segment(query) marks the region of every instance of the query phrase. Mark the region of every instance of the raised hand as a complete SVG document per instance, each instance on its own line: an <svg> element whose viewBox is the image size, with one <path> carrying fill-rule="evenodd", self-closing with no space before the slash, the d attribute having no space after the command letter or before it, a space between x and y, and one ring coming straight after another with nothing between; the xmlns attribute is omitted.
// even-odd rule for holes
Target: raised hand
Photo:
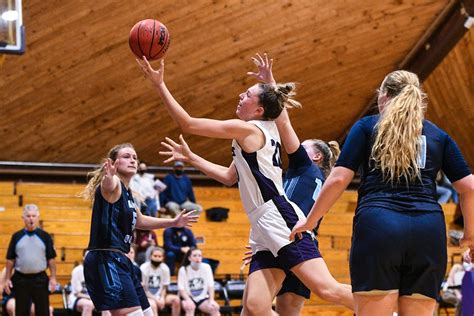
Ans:
<svg viewBox="0 0 474 316"><path fill-rule="evenodd" d="M107 178L113 178L113 176L117 174L118 159L114 162L109 158L107 158L104 163L104 167L105 175Z"/></svg>
<svg viewBox="0 0 474 316"><path fill-rule="evenodd" d="M140 59L136 59L136 61L145 75L153 84L158 85L163 83L164 81L164 59L161 59L160 64L160 68L157 70L153 69L149 62L148 61L144 55L143 57L140 61Z"/></svg>
<svg viewBox="0 0 474 316"><path fill-rule="evenodd" d="M189 145L185 142L184 138L182 135L179 136L180 144L167 137L165 138L166 142L162 142L160 143L170 151L160 151L159 154L165 156L170 157L163 162L167 163L175 161L189 162L191 155L193 154L189 147Z"/></svg>
<svg viewBox="0 0 474 316"><path fill-rule="evenodd" d="M252 61L254 62L258 69L258 73L252 72L247 72L247 75L254 77L258 80L265 83L272 84L276 84L276 82L274 78L272 73L272 69L273 59L268 59L268 57L266 53L265 52L263 58L257 52L256 57L251 57Z"/></svg>
<svg viewBox="0 0 474 316"><path fill-rule="evenodd" d="M176 227L192 227L192 223L197 223L199 216L199 212L195 210L189 212L185 210L181 212L175 217L173 226Z"/></svg>

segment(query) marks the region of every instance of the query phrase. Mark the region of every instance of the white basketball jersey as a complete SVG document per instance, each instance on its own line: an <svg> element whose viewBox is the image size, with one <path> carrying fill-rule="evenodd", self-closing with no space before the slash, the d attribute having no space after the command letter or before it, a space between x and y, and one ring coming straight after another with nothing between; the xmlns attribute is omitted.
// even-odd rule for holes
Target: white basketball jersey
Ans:
<svg viewBox="0 0 474 316"><path fill-rule="evenodd" d="M265 137L265 143L263 147L257 151L252 153L246 153L239 145L235 138L232 143L232 151L233 159L238 175L238 182L241 199L245 209L248 214L271 199L276 196L285 195L282 180L281 157L281 143L279 134L276 125L274 121L248 121L261 129Z"/></svg>

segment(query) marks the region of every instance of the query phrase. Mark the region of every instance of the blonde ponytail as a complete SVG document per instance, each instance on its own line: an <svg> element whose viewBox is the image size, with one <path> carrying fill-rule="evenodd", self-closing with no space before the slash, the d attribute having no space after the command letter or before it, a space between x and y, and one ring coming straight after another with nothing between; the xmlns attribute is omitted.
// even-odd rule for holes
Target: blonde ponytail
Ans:
<svg viewBox="0 0 474 316"><path fill-rule="evenodd" d="M318 152L322 154L323 158L318 164L324 175L326 179L334 166L339 156L340 152L340 147L337 141L331 141L327 143L319 139L310 139L309 142L310 142L314 152L316 153Z"/></svg>
<svg viewBox="0 0 474 316"><path fill-rule="evenodd" d="M423 124L425 105L425 95L420 88L418 78L415 74L405 71L395 71L386 77L383 84L381 93L386 93L389 98L376 125L376 131L374 143L372 148L371 157L374 161L376 169L381 169L384 180L399 183L403 178L411 182L421 178L419 161L418 160L421 149L421 137Z"/></svg>

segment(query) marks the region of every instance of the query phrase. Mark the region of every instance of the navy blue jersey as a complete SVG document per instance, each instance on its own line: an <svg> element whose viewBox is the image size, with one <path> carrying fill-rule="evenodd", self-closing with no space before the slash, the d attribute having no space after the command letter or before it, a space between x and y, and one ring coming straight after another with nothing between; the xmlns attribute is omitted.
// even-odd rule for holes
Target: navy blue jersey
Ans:
<svg viewBox="0 0 474 316"><path fill-rule="evenodd" d="M100 186L96 189L92 215L90 238L88 249L116 249L128 254L130 250L130 246L137 217L136 206L131 192L121 183L122 189L122 193L118 201L112 204L105 200L101 193Z"/></svg>
<svg viewBox="0 0 474 316"><path fill-rule="evenodd" d="M370 160L370 156L375 134L375 127L380 115L376 115L362 118L354 124L348 136L336 165L348 168L356 172L360 166L361 178L359 193L358 208L365 207L375 207L386 208L398 211L442 211L441 206L437 203L436 192L436 175L441 168L450 181L454 182L471 174L470 170L455 142L450 138L448 134L429 121L424 119L421 140L421 149L419 159L421 170L421 181L417 180L408 184L406 179L400 179L399 183L392 183L384 181L380 169L374 169L374 161Z"/></svg>
<svg viewBox="0 0 474 316"><path fill-rule="evenodd" d="M289 167L284 177L284 189L287 197L299 207L307 217L318 196L325 178L320 168L311 161L302 145L300 145L296 152L288 155L289 159Z"/></svg>

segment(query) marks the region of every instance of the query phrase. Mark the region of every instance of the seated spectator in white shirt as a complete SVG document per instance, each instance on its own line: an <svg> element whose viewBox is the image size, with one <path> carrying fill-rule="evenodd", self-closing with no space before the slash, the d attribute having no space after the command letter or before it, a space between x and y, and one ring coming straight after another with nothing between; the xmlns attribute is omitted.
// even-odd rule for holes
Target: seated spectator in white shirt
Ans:
<svg viewBox="0 0 474 316"><path fill-rule="evenodd" d="M142 282L151 307L154 315L157 316L160 310L163 310L167 306L171 306L172 316L179 316L181 308L180 304L180 300L177 295L169 294L167 293L167 289L170 283L170 271L168 267L164 262L165 251L159 247L154 247L150 253L149 260L141 265L140 267L142 274Z"/></svg>

